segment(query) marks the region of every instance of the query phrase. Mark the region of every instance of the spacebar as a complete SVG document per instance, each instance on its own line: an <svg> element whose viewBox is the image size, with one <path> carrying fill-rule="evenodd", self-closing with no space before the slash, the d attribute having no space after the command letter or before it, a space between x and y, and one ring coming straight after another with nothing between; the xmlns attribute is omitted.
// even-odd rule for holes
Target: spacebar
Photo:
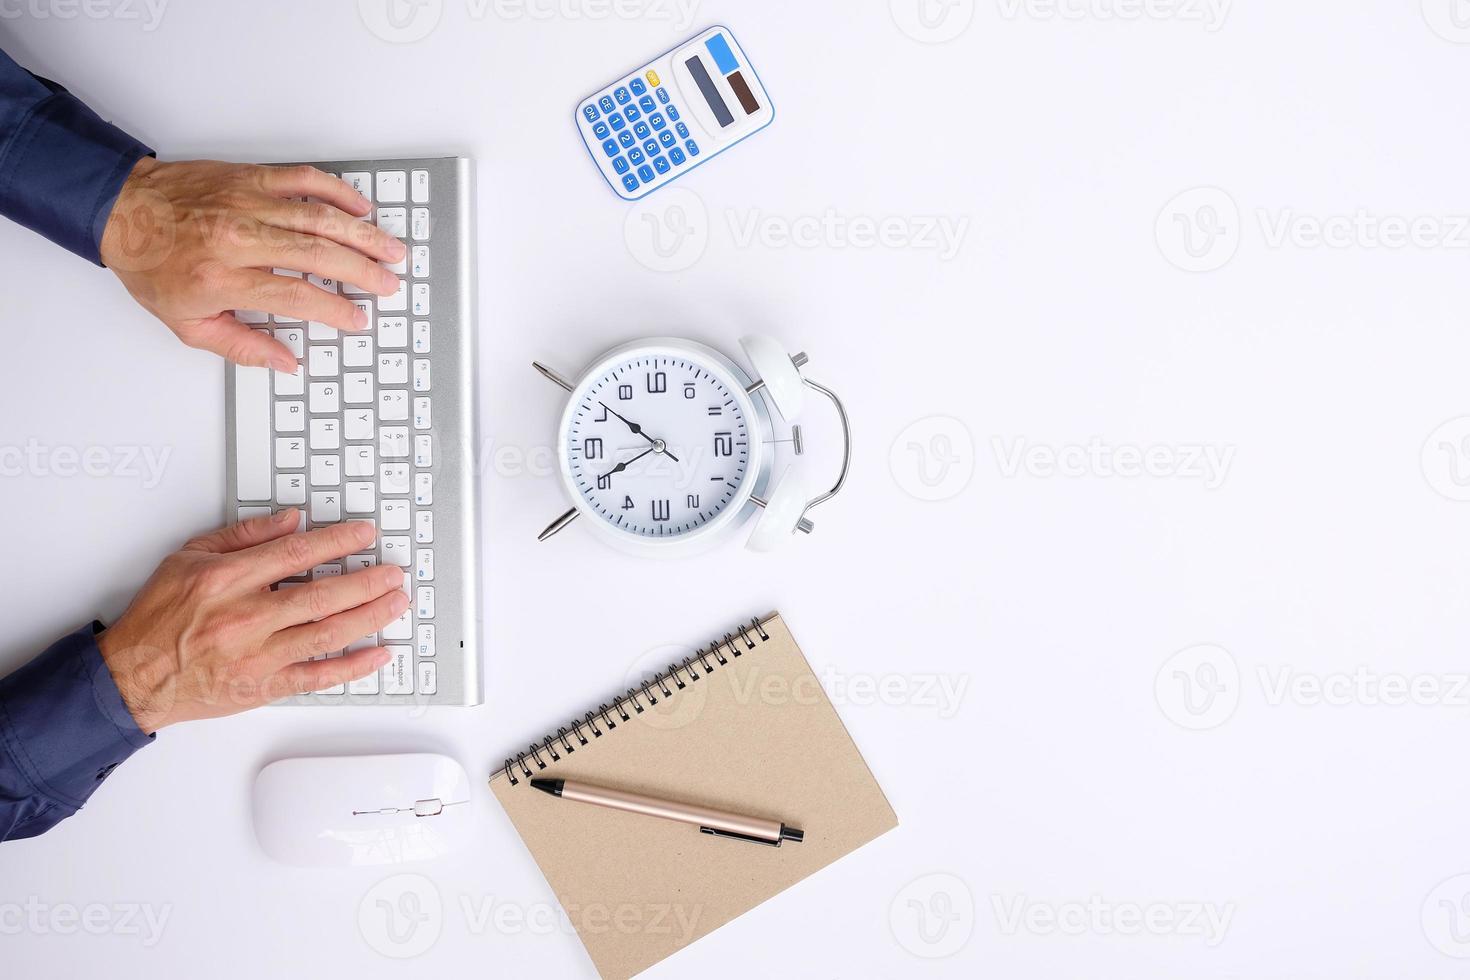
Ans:
<svg viewBox="0 0 1470 980"><path fill-rule="evenodd" d="M235 366L235 456L237 496L239 501L269 500L272 496L270 467L271 439L270 370L266 368Z"/></svg>

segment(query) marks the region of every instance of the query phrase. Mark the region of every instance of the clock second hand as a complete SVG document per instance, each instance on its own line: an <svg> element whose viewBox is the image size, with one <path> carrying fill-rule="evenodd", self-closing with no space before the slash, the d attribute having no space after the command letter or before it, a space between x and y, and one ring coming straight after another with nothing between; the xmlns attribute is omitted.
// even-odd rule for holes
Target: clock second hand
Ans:
<svg viewBox="0 0 1470 980"><path fill-rule="evenodd" d="M666 455L675 462L679 462L678 457L668 450L666 443L648 435L639 424L632 422L608 406L605 402L599 401L599 403L606 411L615 416L625 423L635 435L639 435L650 443L654 450Z"/></svg>

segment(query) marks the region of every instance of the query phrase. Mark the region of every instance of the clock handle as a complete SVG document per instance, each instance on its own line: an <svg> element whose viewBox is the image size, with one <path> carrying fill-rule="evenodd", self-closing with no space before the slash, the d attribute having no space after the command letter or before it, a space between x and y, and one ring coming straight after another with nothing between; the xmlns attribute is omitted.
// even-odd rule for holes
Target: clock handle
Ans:
<svg viewBox="0 0 1470 980"><path fill-rule="evenodd" d="M796 531L810 534L815 524L805 516L810 510L835 496L844 487L850 468L852 445L850 421L840 398L830 389L809 379L803 378L804 384L827 397L837 410L843 433L843 456L840 472L833 486L827 491L807 501L798 513L790 533ZM781 493L781 488L778 484L772 490L770 498L751 496L751 502L764 509L769 508L773 500L780 498L776 511L785 513L788 503ZM762 532L760 526L752 536L752 541L761 540L770 543L775 539L757 538ZM768 550L766 546L751 545L758 550ZM784 482L778 478L777 484Z"/></svg>

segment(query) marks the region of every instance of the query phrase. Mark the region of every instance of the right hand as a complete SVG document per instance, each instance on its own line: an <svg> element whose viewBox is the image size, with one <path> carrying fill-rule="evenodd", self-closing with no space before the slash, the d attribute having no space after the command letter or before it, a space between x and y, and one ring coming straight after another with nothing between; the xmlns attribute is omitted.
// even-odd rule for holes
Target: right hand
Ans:
<svg viewBox="0 0 1470 980"><path fill-rule="evenodd" d="M321 661L308 658L338 651L394 621L407 609L410 601L401 587L404 572L395 565L377 566L272 592L271 583L372 547L377 533L369 522L348 522L297 534L298 511L289 509L272 516L258 517L191 540L182 550L166 558L116 624L99 634L98 645L122 698L140 729L149 734L178 722L233 714L289 696L342 684L368 675L390 659L385 647L372 647Z"/></svg>

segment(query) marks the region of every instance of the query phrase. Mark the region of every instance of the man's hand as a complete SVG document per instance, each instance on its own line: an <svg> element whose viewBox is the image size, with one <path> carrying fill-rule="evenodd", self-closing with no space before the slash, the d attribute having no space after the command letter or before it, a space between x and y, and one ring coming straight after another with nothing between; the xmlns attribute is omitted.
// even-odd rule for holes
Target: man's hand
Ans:
<svg viewBox="0 0 1470 980"><path fill-rule="evenodd" d="M290 508L275 515L255 518L191 540L180 552L168 556L116 624L99 635L97 644L127 706L141 730L148 733L181 721L229 715L288 696L329 687L366 676L388 661L389 653L379 646L328 659L312 661L313 656L340 651L351 643L377 631L401 615L409 605L398 566L377 566L273 592L269 584L372 546L376 533L369 522L350 522L297 534L298 512Z"/></svg>
<svg viewBox="0 0 1470 980"><path fill-rule="evenodd" d="M262 311L351 331L368 329L367 318L347 299L301 278L272 274L273 269L293 270L388 296L398 289L399 278L377 262L400 262L406 254L405 244L361 218L372 210L369 201L341 180L308 166L270 167L203 161L164 163L144 157L126 180L101 236L101 257L135 298L190 346L213 351L236 363L295 372L296 360L288 349L268 335L250 330L234 316L234 309Z"/></svg>

